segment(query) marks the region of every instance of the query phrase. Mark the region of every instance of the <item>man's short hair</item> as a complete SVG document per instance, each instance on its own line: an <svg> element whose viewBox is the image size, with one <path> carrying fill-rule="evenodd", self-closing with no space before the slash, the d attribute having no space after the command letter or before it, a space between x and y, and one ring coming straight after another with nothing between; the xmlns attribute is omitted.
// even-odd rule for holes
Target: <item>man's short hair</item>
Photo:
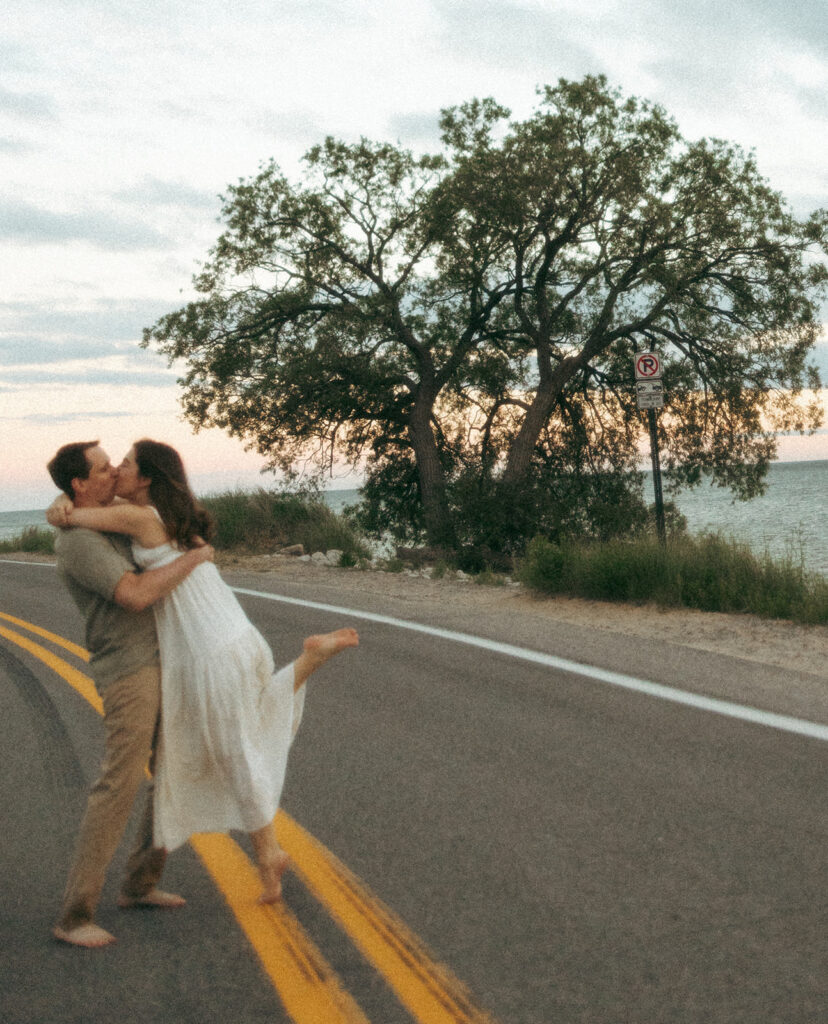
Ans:
<svg viewBox="0 0 828 1024"><path fill-rule="evenodd" d="M99 440L88 442L76 442L67 444L61 447L47 465L51 477L57 487L74 500L75 496L72 484L73 479L87 479L91 468L89 461L86 454L88 450L98 446Z"/></svg>

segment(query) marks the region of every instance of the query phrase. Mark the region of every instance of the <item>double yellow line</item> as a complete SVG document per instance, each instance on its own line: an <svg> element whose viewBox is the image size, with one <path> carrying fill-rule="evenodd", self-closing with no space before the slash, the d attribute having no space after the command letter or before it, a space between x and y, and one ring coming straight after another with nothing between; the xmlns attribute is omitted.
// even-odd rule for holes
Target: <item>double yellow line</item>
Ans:
<svg viewBox="0 0 828 1024"><path fill-rule="evenodd" d="M301 881L330 912L344 932L382 976L418 1024L495 1024L494 1020L476 1005L464 985L443 965L436 962L422 941L331 852L281 810L276 819L277 835ZM191 843L233 912L281 999L288 1015L298 1024L370 1024L364 1014L290 910L283 904L265 906L256 903L260 887L257 871L239 845L227 835L203 834L192 837ZM91 679L52 651L16 631L0 625L0 635L41 661L69 684L102 715L102 703ZM0 612L1 618L87 662L90 656L82 647L25 620Z"/></svg>

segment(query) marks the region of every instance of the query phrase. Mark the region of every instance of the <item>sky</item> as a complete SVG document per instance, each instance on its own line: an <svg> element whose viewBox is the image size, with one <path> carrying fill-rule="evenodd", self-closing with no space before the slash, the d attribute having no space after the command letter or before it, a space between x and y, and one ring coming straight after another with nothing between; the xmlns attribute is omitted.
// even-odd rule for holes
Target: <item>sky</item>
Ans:
<svg viewBox="0 0 828 1024"><path fill-rule="evenodd" d="M604 73L613 86L664 105L686 137L719 136L756 152L760 171L801 216L828 203L828 8L824 0L681 0L322 0L5 0L0 42L0 511L43 507L55 494L44 464L65 441L99 439L116 461L137 437L153 436L180 449L197 493L267 485L274 478L260 475L265 460L217 430L194 432L182 419L176 370L161 355L138 348L142 329L193 298L191 279L221 232L219 199L228 184L253 176L271 158L298 180L303 153L326 136L391 140L418 151L438 149L438 111L475 97L492 96L521 118L531 114L539 86ZM810 438L780 438L780 459L828 459L828 429ZM816 352L824 379L828 379L828 333ZM337 478L330 487L355 486L354 479Z"/></svg>

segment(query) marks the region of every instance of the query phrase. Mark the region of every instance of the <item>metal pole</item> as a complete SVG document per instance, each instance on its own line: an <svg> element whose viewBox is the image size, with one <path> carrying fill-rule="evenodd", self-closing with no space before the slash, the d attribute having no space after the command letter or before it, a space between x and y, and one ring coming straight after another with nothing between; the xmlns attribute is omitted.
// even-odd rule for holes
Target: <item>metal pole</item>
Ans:
<svg viewBox="0 0 828 1024"><path fill-rule="evenodd" d="M648 418L655 501L657 534L661 544L666 544L666 533L659 453L656 414L654 409L650 408L648 412Z"/></svg>

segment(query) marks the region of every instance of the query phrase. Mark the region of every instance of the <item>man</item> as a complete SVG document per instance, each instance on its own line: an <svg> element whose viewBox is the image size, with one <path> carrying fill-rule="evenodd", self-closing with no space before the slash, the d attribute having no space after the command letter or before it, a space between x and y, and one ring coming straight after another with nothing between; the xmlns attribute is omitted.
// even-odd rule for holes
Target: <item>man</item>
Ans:
<svg viewBox="0 0 828 1024"><path fill-rule="evenodd" d="M114 936L93 922L108 867L122 837L149 760L152 768L160 714L160 663L152 605L172 591L199 564L214 555L210 546L193 549L164 567L139 573L132 559L129 539L120 535L71 528L59 531L56 543L58 571L86 621L86 646L90 653L90 670L103 702L106 737L103 763L89 795L54 937L71 944L95 949L115 941ZM79 508L107 506L115 495L118 473L97 441L63 445L47 466L54 482ZM128 863L118 903L119 907L180 907L185 900L157 888L166 858L165 851L152 846L153 792L151 786L137 841Z"/></svg>

